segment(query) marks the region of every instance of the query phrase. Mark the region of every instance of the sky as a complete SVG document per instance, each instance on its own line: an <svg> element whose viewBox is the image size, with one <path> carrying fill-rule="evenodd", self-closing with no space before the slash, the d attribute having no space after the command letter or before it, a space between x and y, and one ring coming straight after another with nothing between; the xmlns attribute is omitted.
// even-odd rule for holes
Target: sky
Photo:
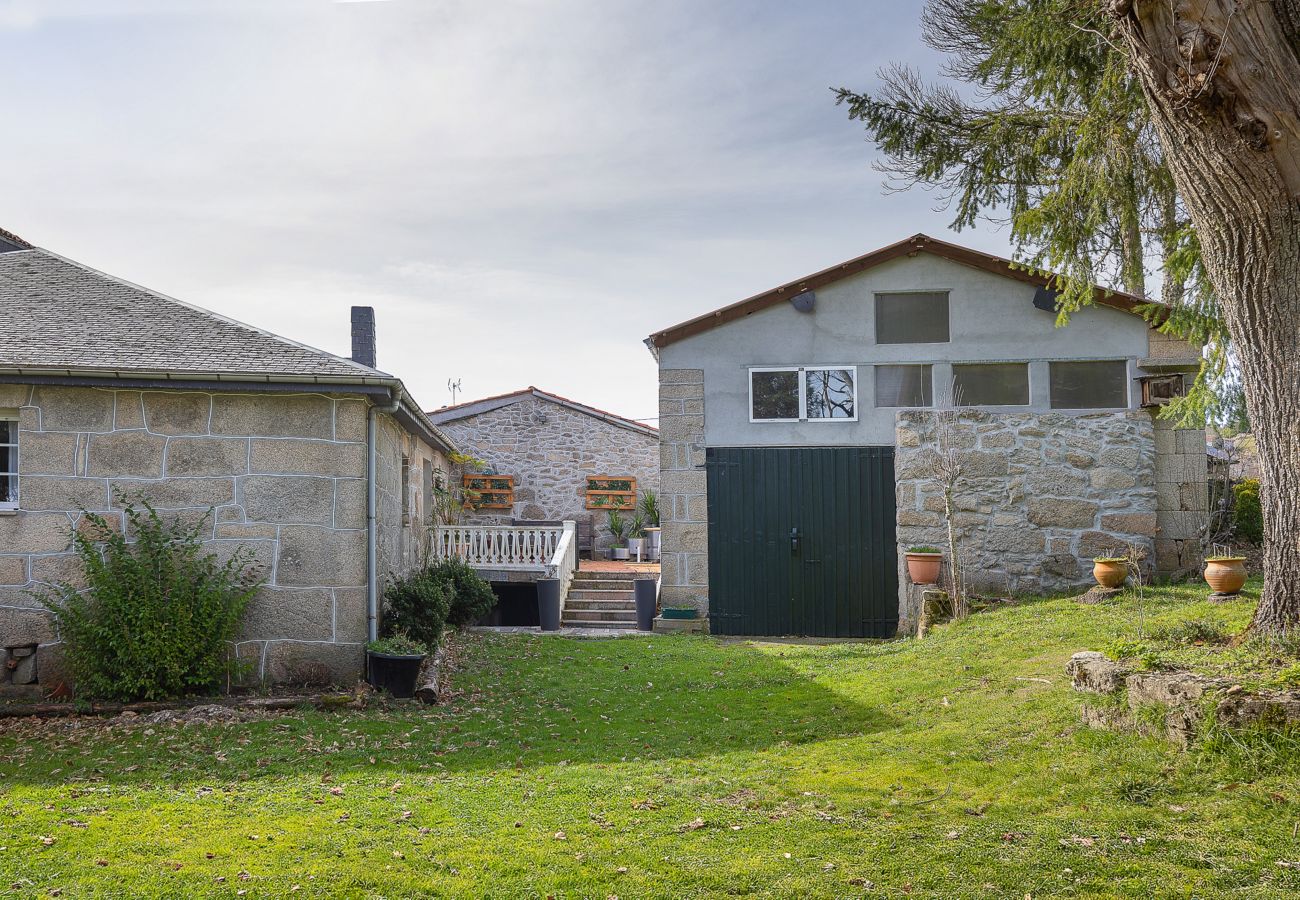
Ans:
<svg viewBox="0 0 1300 900"><path fill-rule="evenodd" d="M919 41L920 0L735 0L99 0L0 0L0 102L6 124L0 225L37 244L133 282L345 357L349 352L349 306L376 307L379 367L400 377L426 410L450 403L449 381L461 382L460 402L532 385L653 424L658 405L655 363L642 341L658 330L921 231L1006 256L1009 238L990 226L954 235L936 197L923 191L886 193L863 130L835 105L829 87L873 88L882 65L900 61L933 76L939 62Z"/></svg>

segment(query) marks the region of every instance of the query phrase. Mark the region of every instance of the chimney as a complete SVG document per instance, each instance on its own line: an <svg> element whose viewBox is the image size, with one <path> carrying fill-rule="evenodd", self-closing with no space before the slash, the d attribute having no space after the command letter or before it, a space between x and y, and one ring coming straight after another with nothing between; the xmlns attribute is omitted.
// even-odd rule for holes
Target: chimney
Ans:
<svg viewBox="0 0 1300 900"><path fill-rule="evenodd" d="M351 311L351 360L371 368L376 368L376 341L374 308L366 306L352 306Z"/></svg>

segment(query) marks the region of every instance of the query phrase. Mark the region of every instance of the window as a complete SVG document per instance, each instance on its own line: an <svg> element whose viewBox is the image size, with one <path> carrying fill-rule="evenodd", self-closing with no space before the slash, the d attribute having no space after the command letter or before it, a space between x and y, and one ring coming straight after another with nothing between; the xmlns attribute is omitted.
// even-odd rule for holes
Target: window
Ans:
<svg viewBox="0 0 1300 900"><path fill-rule="evenodd" d="M474 509L512 509L514 504L514 477L499 475L478 475L464 474L462 480L467 505Z"/></svg>
<svg viewBox="0 0 1300 900"><path fill-rule="evenodd" d="M796 421L800 419L800 374L798 369L774 370L751 370L751 418L756 421Z"/></svg>
<svg viewBox="0 0 1300 900"><path fill-rule="evenodd" d="M932 382L932 367L928 365L880 365L875 367L875 405L882 408L897 407L928 407L933 405Z"/></svg>
<svg viewBox="0 0 1300 900"><path fill-rule="evenodd" d="M996 406L1029 405L1028 365L1024 363L995 363L991 364L954 364L953 369L954 400L958 406Z"/></svg>
<svg viewBox="0 0 1300 900"><path fill-rule="evenodd" d="M1111 361L1053 362L1049 363L1050 399L1052 409L1128 408L1128 383L1126 362L1121 360Z"/></svg>
<svg viewBox="0 0 1300 900"><path fill-rule="evenodd" d="M600 509L635 510L638 504L636 478L624 476L592 476L587 479L586 502L586 509Z"/></svg>
<svg viewBox="0 0 1300 900"><path fill-rule="evenodd" d="M944 343L949 341L949 297L947 292L903 292L899 293L879 293L875 295L876 311L876 343L881 344L922 343Z"/></svg>
<svg viewBox="0 0 1300 900"><path fill-rule="evenodd" d="M432 460L426 459L422 461L422 520L427 524L433 524L434 469Z"/></svg>
<svg viewBox="0 0 1300 900"><path fill-rule="evenodd" d="M18 423L17 416L12 414L0 414L0 509L16 509L18 504Z"/></svg>
<svg viewBox="0 0 1300 900"><path fill-rule="evenodd" d="M751 388L751 422L807 421L856 421L856 368L852 366L821 366L790 368L758 368L750 370Z"/></svg>

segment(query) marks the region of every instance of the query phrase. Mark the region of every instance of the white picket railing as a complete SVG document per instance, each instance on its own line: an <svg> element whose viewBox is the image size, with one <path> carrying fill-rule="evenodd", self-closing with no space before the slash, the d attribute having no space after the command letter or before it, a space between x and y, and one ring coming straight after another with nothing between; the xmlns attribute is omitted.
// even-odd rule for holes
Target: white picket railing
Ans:
<svg viewBox="0 0 1300 900"><path fill-rule="evenodd" d="M562 528L562 535L557 545L553 556L547 569L547 577L559 579L560 612L562 621L566 599L578 562L578 543L576 531L576 523L572 521L564 521Z"/></svg>
<svg viewBox="0 0 1300 900"><path fill-rule="evenodd" d="M434 556L438 558L459 557L472 567L491 570L546 571L553 565L557 549L566 531L565 526L513 526L455 525L439 527L434 540ZM576 539L574 545L574 556L576 561Z"/></svg>

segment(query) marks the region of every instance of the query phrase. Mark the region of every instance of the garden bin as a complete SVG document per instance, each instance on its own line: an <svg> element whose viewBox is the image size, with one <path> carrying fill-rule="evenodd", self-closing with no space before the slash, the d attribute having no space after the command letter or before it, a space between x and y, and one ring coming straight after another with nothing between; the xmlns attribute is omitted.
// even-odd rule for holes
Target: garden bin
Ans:
<svg viewBox="0 0 1300 900"><path fill-rule="evenodd" d="M657 581L653 579L635 579L634 584L634 592L637 626L638 630L645 631L652 631L657 605Z"/></svg>

